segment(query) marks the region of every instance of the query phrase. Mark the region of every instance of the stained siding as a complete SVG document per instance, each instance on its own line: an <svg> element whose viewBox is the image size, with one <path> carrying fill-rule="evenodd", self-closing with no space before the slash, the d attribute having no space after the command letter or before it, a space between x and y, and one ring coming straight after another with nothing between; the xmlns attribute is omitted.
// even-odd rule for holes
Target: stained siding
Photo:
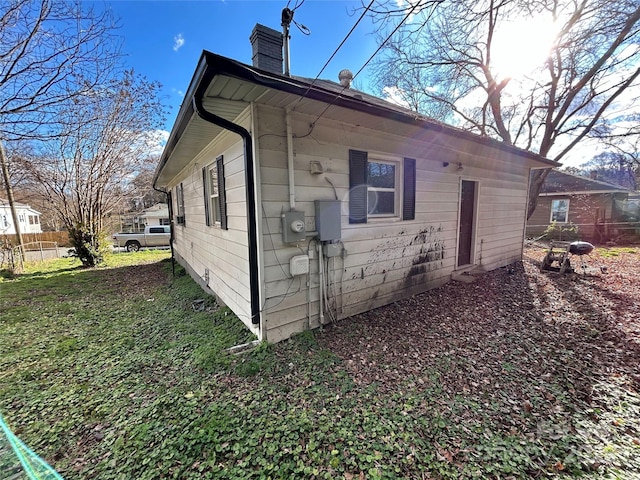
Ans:
<svg viewBox="0 0 640 480"><path fill-rule="evenodd" d="M476 181L479 186L473 261L482 268L490 269L505 265L521 258L528 169L511 163L512 158L503 152L484 158L473 157L473 147L459 140L448 142L435 134L423 134L420 139L410 139L322 119L308 136L309 126L315 119L294 113L292 117L293 132L296 210L304 211L308 231L315 229L313 200L339 198L342 202L342 241L346 255L329 260L329 274L333 284L331 298L340 319L440 285L449 280L456 264L460 179ZM311 259L310 274L292 278L289 274L289 258L315 250L315 241L308 239L296 246L282 244L281 213L289 208L285 117L282 109L259 107L259 147L262 205L264 211L263 232L265 292L265 317L269 341L277 341L305 328L319 325L318 259ZM416 219L411 221L389 220L370 220L365 224L350 225L348 219L348 149L357 149L401 160L405 157L416 158ZM325 173L318 175L310 174L310 161L321 161ZM458 161L463 161L463 171L456 170Z"/></svg>

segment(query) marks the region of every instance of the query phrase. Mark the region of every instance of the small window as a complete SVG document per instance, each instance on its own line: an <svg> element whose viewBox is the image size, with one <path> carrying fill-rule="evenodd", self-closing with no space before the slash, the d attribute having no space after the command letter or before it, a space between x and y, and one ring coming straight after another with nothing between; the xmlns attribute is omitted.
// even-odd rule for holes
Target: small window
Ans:
<svg viewBox="0 0 640 480"><path fill-rule="evenodd" d="M149 233L154 234L162 234L167 233L164 227L150 227L149 232Z"/></svg>
<svg viewBox="0 0 640 480"><path fill-rule="evenodd" d="M367 218L386 217L399 217L403 220L415 220L416 164L415 159L406 158L402 161L385 160L373 158L369 160L367 152L350 150L349 177L350 186L349 197L349 223L367 223Z"/></svg>
<svg viewBox="0 0 640 480"><path fill-rule="evenodd" d="M396 173L398 169L396 163L377 161L369 161L367 165L367 177L368 181L367 194L368 216L397 216L397 187L398 185Z"/></svg>
<svg viewBox="0 0 640 480"><path fill-rule="evenodd" d="M219 156L213 164L203 169L203 180L206 223L208 226L219 225L223 229L227 230L226 199L223 156Z"/></svg>
<svg viewBox="0 0 640 480"><path fill-rule="evenodd" d="M159 224L162 225L170 225L170 219L168 218L162 218L160 219L159 220Z"/></svg>
<svg viewBox="0 0 640 480"><path fill-rule="evenodd" d="M21 223L25 223L25 218L24 214L20 214L19 217L19 222Z"/></svg>
<svg viewBox="0 0 640 480"><path fill-rule="evenodd" d="M29 222L30 225L34 225L35 221L35 216L31 215L28 216Z"/></svg>
<svg viewBox="0 0 640 480"><path fill-rule="evenodd" d="M6 214L5 216L4 214L2 217L2 226L6 228L9 225Z"/></svg>
<svg viewBox="0 0 640 480"><path fill-rule="evenodd" d="M551 209L551 221L561 223L567 223L568 221L569 199L561 199L557 200L552 200Z"/></svg>
<svg viewBox="0 0 640 480"><path fill-rule="evenodd" d="M184 204L184 198L183 185L181 182L176 188L176 196L177 210L176 223L179 225L184 225L186 224Z"/></svg>

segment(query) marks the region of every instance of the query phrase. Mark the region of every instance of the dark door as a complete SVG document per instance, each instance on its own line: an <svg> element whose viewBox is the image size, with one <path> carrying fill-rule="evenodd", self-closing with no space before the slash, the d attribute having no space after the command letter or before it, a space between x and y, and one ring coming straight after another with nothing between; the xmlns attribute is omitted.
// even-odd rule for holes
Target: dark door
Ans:
<svg viewBox="0 0 640 480"><path fill-rule="evenodd" d="M474 221L475 199L476 182L463 180L461 187L460 216L459 242L458 249L458 266L466 265L471 263L472 242Z"/></svg>

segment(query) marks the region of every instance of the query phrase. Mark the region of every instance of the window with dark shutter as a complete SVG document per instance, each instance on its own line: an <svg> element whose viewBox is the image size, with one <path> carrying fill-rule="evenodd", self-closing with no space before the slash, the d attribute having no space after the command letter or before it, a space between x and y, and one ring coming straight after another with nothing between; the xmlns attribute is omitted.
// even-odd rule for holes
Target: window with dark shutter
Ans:
<svg viewBox="0 0 640 480"><path fill-rule="evenodd" d="M367 152L350 150L349 155L349 223L355 224L367 222L367 197L368 193L367 184Z"/></svg>
<svg viewBox="0 0 640 480"><path fill-rule="evenodd" d="M176 188L176 196L177 210L176 223L179 225L186 225L185 211L184 204L184 198L183 185L181 182Z"/></svg>
<svg viewBox="0 0 640 480"><path fill-rule="evenodd" d="M224 167L223 156L219 156L216 160L217 171L218 173L217 178L219 215L220 223L222 229L226 230L228 229L227 218L226 194L225 185Z"/></svg>
<svg viewBox="0 0 640 480"><path fill-rule="evenodd" d="M205 217L206 225L211 227L212 221L211 223L210 200L210 190L209 185L207 168L206 167L202 169L203 187L204 195Z"/></svg>
<svg viewBox="0 0 640 480"><path fill-rule="evenodd" d="M416 160L411 158L404 158L404 174L403 197L402 220L415 220L416 183Z"/></svg>
<svg viewBox="0 0 640 480"><path fill-rule="evenodd" d="M353 150L349 150L349 224L367 223L367 218L376 218L393 217L405 220L415 220L416 185L416 160L411 158L405 158L403 162L386 159L369 159L368 152ZM402 199L399 194L402 180Z"/></svg>
<svg viewBox="0 0 640 480"><path fill-rule="evenodd" d="M223 229L228 229L227 222L226 193L225 189L224 166L223 156L219 156L214 163L203 169L203 177L205 201L205 209L206 221L208 226L219 225Z"/></svg>

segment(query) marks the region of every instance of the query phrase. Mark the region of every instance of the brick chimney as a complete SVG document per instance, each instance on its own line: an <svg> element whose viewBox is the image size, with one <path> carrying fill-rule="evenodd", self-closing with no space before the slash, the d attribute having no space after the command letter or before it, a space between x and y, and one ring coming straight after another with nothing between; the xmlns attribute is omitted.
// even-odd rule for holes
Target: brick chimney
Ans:
<svg viewBox="0 0 640 480"><path fill-rule="evenodd" d="M253 66L268 71L279 74L283 74L283 40L282 33L260 24L256 24L251 34L250 39L252 46L252 56Z"/></svg>

